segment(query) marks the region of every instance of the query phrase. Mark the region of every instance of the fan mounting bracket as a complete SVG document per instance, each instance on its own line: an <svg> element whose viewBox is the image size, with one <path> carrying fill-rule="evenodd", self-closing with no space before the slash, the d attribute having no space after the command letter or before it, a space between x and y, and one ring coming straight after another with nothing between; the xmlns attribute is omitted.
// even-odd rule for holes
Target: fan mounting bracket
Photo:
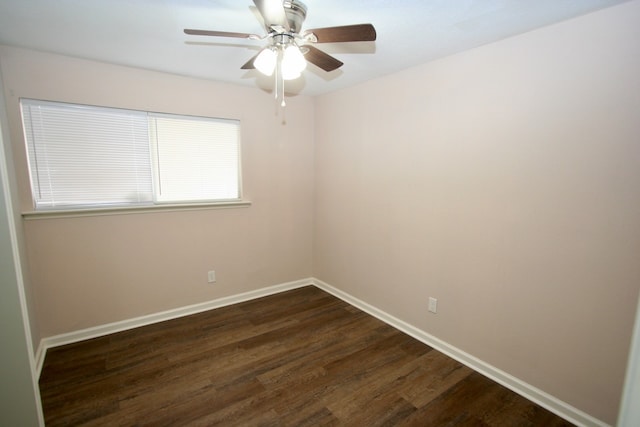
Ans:
<svg viewBox="0 0 640 427"><path fill-rule="evenodd" d="M297 0L285 0L283 3L284 10L289 24L290 30L293 33L299 33L305 20L307 11L307 7L301 2Z"/></svg>

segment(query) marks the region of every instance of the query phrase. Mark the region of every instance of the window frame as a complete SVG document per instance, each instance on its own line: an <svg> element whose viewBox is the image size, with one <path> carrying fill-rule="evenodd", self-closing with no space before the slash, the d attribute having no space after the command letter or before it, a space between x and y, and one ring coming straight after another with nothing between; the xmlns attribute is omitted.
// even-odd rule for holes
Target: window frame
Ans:
<svg viewBox="0 0 640 427"><path fill-rule="evenodd" d="M250 207L251 202L243 198L242 145L242 135L241 120L232 118L225 118L171 113L74 103L70 102L43 100L31 98L19 98L19 106L23 135L23 147L25 151L30 194L32 205L32 211L23 212L24 219L59 216L77 216L131 213L138 213L158 211L195 210L217 208ZM30 152L31 148L27 136L27 127L23 111L23 100L32 105L42 104L71 106L76 108L118 110L125 112L129 111L135 114L142 114L146 116L149 151L149 160L152 164L151 171L151 185L152 197L151 201L129 203L120 203L68 204L57 206L37 206L36 186L34 188ZM234 123L237 127L236 155L237 159L237 198L213 199L201 200L186 199L178 201L158 201L155 192L157 187L153 156L154 144L151 140L150 126L152 117L160 117Z"/></svg>

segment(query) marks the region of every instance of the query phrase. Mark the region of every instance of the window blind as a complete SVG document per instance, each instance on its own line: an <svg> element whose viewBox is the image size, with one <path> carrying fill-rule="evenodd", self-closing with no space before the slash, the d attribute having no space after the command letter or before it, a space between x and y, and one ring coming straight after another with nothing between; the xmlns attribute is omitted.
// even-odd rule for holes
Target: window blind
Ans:
<svg viewBox="0 0 640 427"><path fill-rule="evenodd" d="M35 210L42 209L145 205L157 203L183 203L239 200L241 195L240 178L240 121L155 113L141 111L23 99L21 105Z"/></svg>
<svg viewBox="0 0 640 427"><path fill-rule="evenodd" d="M21 104L33 195L36 209L75 206L95 206L150 203L153 199L153 192L147 119L146 112L98 107L87 107L78 105L29 100L22 100Z"/></svg>
<svg viewBox="0 0 640 427"><path fill-rule="evenodd" d="M223 200L240 199L239 174L239 121L216 119L149 113L150 135L153 157L156 202Z"/></svg>

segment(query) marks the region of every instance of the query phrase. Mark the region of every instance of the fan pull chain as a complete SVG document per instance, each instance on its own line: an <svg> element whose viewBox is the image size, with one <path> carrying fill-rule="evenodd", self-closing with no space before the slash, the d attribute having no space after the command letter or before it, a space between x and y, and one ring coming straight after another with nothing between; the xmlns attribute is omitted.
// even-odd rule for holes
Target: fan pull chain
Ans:
<svg viewBox="0 0 640 427"><path fill-rule="evenodd" d="M284 90L284 79L282 79L281 86L281 107L286 107L285 97Z"/></svg>
<svg viewBox="0 0 640 427"><path fill-rule="evenodd" d="M280 85L276 84L276 109L280 111L276 112L281 116L282 124L285 125L286 123L286 105L284 91L284 79L281 70L277 78L280 82ZM280 98L280 103L278 107L278 98ZM280 69L280 66L276 67Z"/></svg>
<svg viewBox="0 0 640 427"><path fill-rule="evenodd" d="M278 64L279 60L276 64L274 71L274 89L273 94L274 92L275 107L274 112L276 116L278 116L280 112L280 108L278 103L279 93L279 86L280 76L279 78L280 70L280 65Z"/></svg>
<svg viewBox="0 0 640 427"><path fill-rule="evenodd" d="M281 107L285 107L286 105L284 97L284 75L282 71L282 58L278 62L278 63L280 70L279 76L280 80L280 84L279 87L280 91ZM281 58L284 56L284 52L281 52Z"/></svg>
<svg viewBox="0 0 640 427"><path fill-rule="evenodd" d="M279 81L280 67L279 60L276 65L274 75L275 75L275 79L274 96L276 100L278 99L279 91L278 89L279 85Z"/></svg>
<svg viewBox="0 0 640 427"><path fill-rule="evenodd" d="M281 62L280 57L276 64L275 71L275 86L274 93L276 101L280 101L280 107L284 108L286 105L285 99L284 80L281 67Z"/></svg>

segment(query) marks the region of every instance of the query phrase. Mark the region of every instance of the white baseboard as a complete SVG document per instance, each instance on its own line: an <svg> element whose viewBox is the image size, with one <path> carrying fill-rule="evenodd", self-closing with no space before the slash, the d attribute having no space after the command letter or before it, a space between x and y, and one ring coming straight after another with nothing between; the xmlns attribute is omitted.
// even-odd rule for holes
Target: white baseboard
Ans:
<svg viewBox="0 0 640 427"><path fill-rule="evenodd" d="M190 315L306 286L313 285L356 307L454 359L563 418L579 426L590 427L610 427L609 425L531 385L447 343L432 335L316 278L308 278L268 287L227 297L162 312L49 337L42 339L35 355L35 362L39 378L47 349L102 336L151 324Z"/></svg>
<svg viewBox="0 0 640 427"><path fill-rule="evenodd" d="M592 427L610 427L609 425L529 384L429 334L367 303L320 280L313 278L313 285L331 294L388 324L456 360L461 363L491 379L529 400L534 402L577 426Z"/></svg>
<svg viewBox="0 0 640 427"><path fill-rule="evenodd" d="M111 323L62 334L42 339L34 357L35 361L37 377L40 377L45 357L46 351L50 348L82 341L151 324L178 318L194 314L263 297L306 286L313 285L313 278L308 278L263 288L256 290L170 310Z"/></svg>
<svg viewBox="0 0 640 427"><path fill-rule="evenodd" d="M43 366L46 353L46 350L44 342L45 339L42 339L39 344L36 350L33 360L34 365L37 379L39 379Z"/></svg>

